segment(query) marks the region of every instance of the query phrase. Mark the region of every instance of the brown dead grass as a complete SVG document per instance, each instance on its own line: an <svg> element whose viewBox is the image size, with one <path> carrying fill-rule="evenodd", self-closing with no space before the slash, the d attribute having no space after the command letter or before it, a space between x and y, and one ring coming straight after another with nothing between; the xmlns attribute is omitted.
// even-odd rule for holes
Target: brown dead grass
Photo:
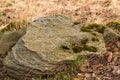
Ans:
<svg viewBox="0 0 120 80"><path fill-rule="evenodd" d="M105 23L112 20L120 20L120 0L0 0L0 12L4 12L5 14L0 16L1 17L3 17L1 21L3 22L0 25L3 25L9 22L14 19L17 20L25 20L32 21L40 17L42 17L52 15L59 14L63 14L76 20L78 20L82 22L88 22L86 23L92 22L101 23Z"/></svg>

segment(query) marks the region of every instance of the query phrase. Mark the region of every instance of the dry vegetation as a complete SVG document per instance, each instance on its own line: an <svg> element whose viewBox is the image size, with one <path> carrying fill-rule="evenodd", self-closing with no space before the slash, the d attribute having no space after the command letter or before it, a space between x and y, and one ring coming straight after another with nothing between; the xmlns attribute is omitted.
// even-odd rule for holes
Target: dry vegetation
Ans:
<svg viewBox="0 0 120 80"><path fill-rule="evenodd" d="M51 15L59 14L63 14L67 16L71 17L82 22L89 22L104 23L113 20L119 20L120 18L120 0L0 0L0 26L2 26L6 24L12 20L25 20L32 21L40 17Z"/></svg>

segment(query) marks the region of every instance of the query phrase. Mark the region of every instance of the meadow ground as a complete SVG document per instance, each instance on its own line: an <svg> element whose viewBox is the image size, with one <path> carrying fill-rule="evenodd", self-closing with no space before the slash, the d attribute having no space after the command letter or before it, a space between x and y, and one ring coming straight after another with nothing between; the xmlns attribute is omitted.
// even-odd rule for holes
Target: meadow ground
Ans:
<svg viewBox="0 0 120 80"><path fill-rule="evenodd" d="M8 23L12 20L25 20L32 21L40 17L42 17L52 15L59 14L63 14L76 20L79 20L81 22L85 22L89 23L90 22L103 23L101 24L114 20L120 20L120 0L0 0L0 26L3 26Z"/></svg>
<svg viewBox="0 0 120 80"><path fill-rule="evenodd" d="M104 24L108 22L113 21L120 20L120 0L0 0L0 28L2 28L8 24L12 21L20 21L24 20L30 22L41 17L42 17L59 14L63 14L74 19L84 23L95 23ZM80 70L80 71L76 76L74 79L75 80L84 80L85 77L89 78L85 80L118 80L120 79L120 57L120 56L117 56L111 53L105 53L104 56L99 56L93 55L88 57L89 60L86 62L84 64ZM63 72L59 74L58 73L58 78L61 74L64 76L60 76L60 78L64 80L69 80L65 78L71 77L69 75ZM6 74L1 74L5 72L1 72L0 70L0 79L2 75L3 76L4 80L10 80L10 78L4 78L5 75L6 77ZM105 60L101 63L100 59L104 59ZM54 76L54 80L59 80L55 77ZM43 80L41 79L36 79L38 80ZM35 79L31 79L34 80L36 80ZM120 42L118 42L119 43L120 45ZM13 80L12 78L11 80ZM113 69L115 70L112 70Z"/></svg>

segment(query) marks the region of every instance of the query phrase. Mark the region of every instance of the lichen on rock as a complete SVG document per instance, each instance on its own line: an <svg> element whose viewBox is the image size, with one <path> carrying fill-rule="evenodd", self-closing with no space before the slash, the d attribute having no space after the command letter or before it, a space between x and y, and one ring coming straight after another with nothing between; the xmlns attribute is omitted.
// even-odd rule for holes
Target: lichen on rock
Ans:
<svg viewBox="0 0 120 80"><path fill-rule="evenodd" d="M95 31L101 33L103 33L105 28L105 26L99 24L93 23L90 24L86 26L81 28L81 31L86 32L90 32Z"/></svg>

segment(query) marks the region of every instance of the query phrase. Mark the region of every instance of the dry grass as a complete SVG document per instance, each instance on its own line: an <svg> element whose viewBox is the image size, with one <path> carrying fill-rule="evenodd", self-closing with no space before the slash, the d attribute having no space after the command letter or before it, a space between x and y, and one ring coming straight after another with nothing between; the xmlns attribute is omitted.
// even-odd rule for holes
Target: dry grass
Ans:
<svg viewBox="0 0 120 80"><path fill-rule="evenodd" d="M88 22L86 23L92 22L101 23L105 23L112 20L120 20L120 0L0 0L0 12L2 12L5 14L1 15L0 16L1 16L3 20L0 20L3 22L0 25L6 24L7 23L11 20L15 19L16 20L25 20L32 21L40 17L51 15L59 14L63 14L67 16L71 17L82 22Z"/></svg>

